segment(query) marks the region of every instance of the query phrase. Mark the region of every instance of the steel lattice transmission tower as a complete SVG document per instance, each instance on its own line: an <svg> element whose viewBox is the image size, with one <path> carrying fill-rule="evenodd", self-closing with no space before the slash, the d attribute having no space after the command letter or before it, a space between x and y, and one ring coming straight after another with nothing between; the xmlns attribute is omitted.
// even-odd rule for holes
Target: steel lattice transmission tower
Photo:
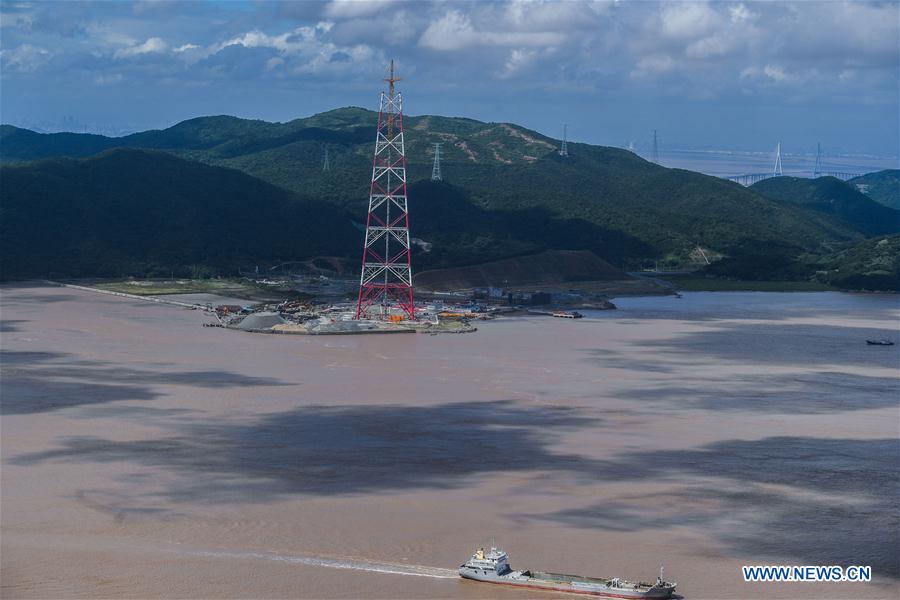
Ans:
<svg viewBox="0 0 900 600"><path fill-rule="evenodd" d="M329 151L327 146L326 145L324 152L323 171L328 171L330 170L330 166Z"/></svg>
<svg viewBox="0 0 900 600"><path fill-rule="evenodd" d="M559 151L559 155L564 157L568 156L567 141L567 124L564 124L563 139L562 137L561 146Z"/></svg>
<svg viewBox="0 0 900 600"><path fill-rule="evenodd" d="M659 164L659 150L657 130L655 128L653 131L652 154L651 162Z"/></svg>
<svg viewBox="0 0 900 600"><path fill-rule="evenodd" d="M774 167L773 172L773 176L777 177L783 175L783 171L781 153L781 142L778 142L776 149L776 154Z"/></svg>
<svg viewBox="0 0 900 600"><path fill-rule="evenodd" d="M817 142L817 151L813 174L813 178L821 176L821 146L819 142Z"/></svg>
<svg viewBox="0 0 900 600"><path fill-rule="evenodd" d="M370 190L370 195L360 281L356 318L372 318L372 307L378 305L380 318L387 318L391 308L398 308L406 318L415 319L412 284L409 227L407 208L406 162L404 142L401 93L395 91L395 83L401 79L395 75L392 59L389 76L385 80L389 85L389 92L381 94Z"/></svg>
<svg viewBox="0 0 900 600"><path fill-rule="evenodd" d="M434 143L434 161L431 179L433 181L442 181L440 158L441 158L440 151L441 143Z"/></svg>

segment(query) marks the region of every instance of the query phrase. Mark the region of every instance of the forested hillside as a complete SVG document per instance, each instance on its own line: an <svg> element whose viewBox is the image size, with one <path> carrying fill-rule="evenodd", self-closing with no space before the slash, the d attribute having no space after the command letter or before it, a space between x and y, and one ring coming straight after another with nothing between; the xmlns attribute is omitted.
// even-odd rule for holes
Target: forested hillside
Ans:
<svg viewBox="0 0 900 600"><path fill-rule="evenodd" d="M361 108L344 108L281 124L223 116L192 119L166 129L116 138L79 134L40 134L4 125L0 132L3 190L3 230L10 232L27 221L36 225L33 233L19 235L16 247L4 240L3 277L35 275L52 270L81 274L142 268L177 269L198 265L220 272L235 272L240 265L326 255L356 257L360 248L377 114ZM661 258L675 264L686 260L698 245L740 263L806 265L864 240L890 219L861 217L852 210L825 210L797 194L770 197L724 180L684 170L663 168L622 149L570 143L567 158L557 154L558 141L515 125L436 116L405 117L412 236L426 243L414 249L414 260L421 269L470 264L551 250L590 250L619 268L631 269ZM435 141L442 144L444 182L429 181ZM812 271L792 267L772 271L793 278L812 277ZM331 170L321 168L327 148ZM66 235L56 238L54 228L64 225ZM104 214L106 205L115 206L114 218Z"/></svg>

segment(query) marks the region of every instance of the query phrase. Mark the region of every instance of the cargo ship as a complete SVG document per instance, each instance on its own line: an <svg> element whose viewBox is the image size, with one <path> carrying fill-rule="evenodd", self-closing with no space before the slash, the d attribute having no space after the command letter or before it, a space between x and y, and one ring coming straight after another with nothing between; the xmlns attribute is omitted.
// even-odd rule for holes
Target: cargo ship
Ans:
<svg viewBox="0 0 900 600"><path fill-rule="evenodd" d="M493 546L487 553L483 548L476 551L469 560L459 567L459 575L466 579L489 583L560 592L610 598L639 599L667 599L672 597L677 584L664 581L662 568L655 583L640 582L634 583L618 578L611 579L579 576L527 570L521 571L514 570L509 566L507 553Z"/></svg>

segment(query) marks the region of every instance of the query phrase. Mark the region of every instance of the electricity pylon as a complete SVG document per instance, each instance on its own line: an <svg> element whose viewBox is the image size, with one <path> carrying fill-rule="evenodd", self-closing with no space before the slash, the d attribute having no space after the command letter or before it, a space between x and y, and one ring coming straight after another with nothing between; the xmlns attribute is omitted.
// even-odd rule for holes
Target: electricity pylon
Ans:
<svg viewBox="0 0 900 600"><path fill-rule="evenodd" d="M380 318L390 317L392 308L399 309L406 318L415 319L412 283L405 152L401 93L395 91L395 83L401 79L395 75L392 59L389 75L385 80L389 85L389 92L381 95L364 246L356 318L371 318L373 306L378 305Z"/></svg>
<svg viewBox="0 0 900 600"><path fill-rule="evenodd" d="M434 160L431 181L442 181L441 167L440 158L441 158L440 151L441 143L434 143Z"/></svg>

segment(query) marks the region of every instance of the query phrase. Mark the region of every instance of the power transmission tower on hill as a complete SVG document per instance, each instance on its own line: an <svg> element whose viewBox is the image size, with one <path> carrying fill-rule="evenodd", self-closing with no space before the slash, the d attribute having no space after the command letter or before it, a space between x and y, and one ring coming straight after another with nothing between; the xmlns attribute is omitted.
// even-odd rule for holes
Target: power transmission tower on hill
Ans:
<svg viewBox="0 0 900 600"><path fill-rule="evenodd" d="M401 93L395 91L395 83L401 79L395 75L392 59L389 75L385 80L389 85L389 92L381 95L364 246L356 318L370 318L373 306L380 305L379 316L384 319L391 317L391 308L399 309L401 316L415 320L412 285L409 222L407 210L407 182Z"/></svg>
<svg viewBox="0 0 900 600"><path fill-rule="evenodd" d="M773 176L783 176L783 170L781 154L781 144L779 141L776 148L775 166L774 164Z"/></svg>
<svg viewBox="0 0 900 600"><path fill-rule="evenodd" d="M819 177L821 174L821 146L819 142L817 142L817 151L814 169L813 173L813 177Z"/></svg>
<svg viewBox="0 0 900 600"><path fill-rule="evenodd" d="M329 151L327 146L326 145L324 152L323 171L328 171L330 170L330 166Z"/></svg>
<svg viewBox="0 0 900 600"><path fill-rule="evenodd" d="M651 161L656 164L659 164L659 148L657 130L654 128L653 133L652 152Z"/></svg>
<svg viewBox="0 0 900 600"><path fill-rule="evenodd" d="M567 124L564 124L564 128L563 137L561 142L561 146L559 151L559 155L564 157L568 156L567 141Z"/></svg>
<svg viewBox="0 0 900 600"><path fill-rule="evenodd" d="M442 181L441 167L440 158L441 158L440 151L441 143L434 143L434 161L431 179L433 181Z"/></svg>

